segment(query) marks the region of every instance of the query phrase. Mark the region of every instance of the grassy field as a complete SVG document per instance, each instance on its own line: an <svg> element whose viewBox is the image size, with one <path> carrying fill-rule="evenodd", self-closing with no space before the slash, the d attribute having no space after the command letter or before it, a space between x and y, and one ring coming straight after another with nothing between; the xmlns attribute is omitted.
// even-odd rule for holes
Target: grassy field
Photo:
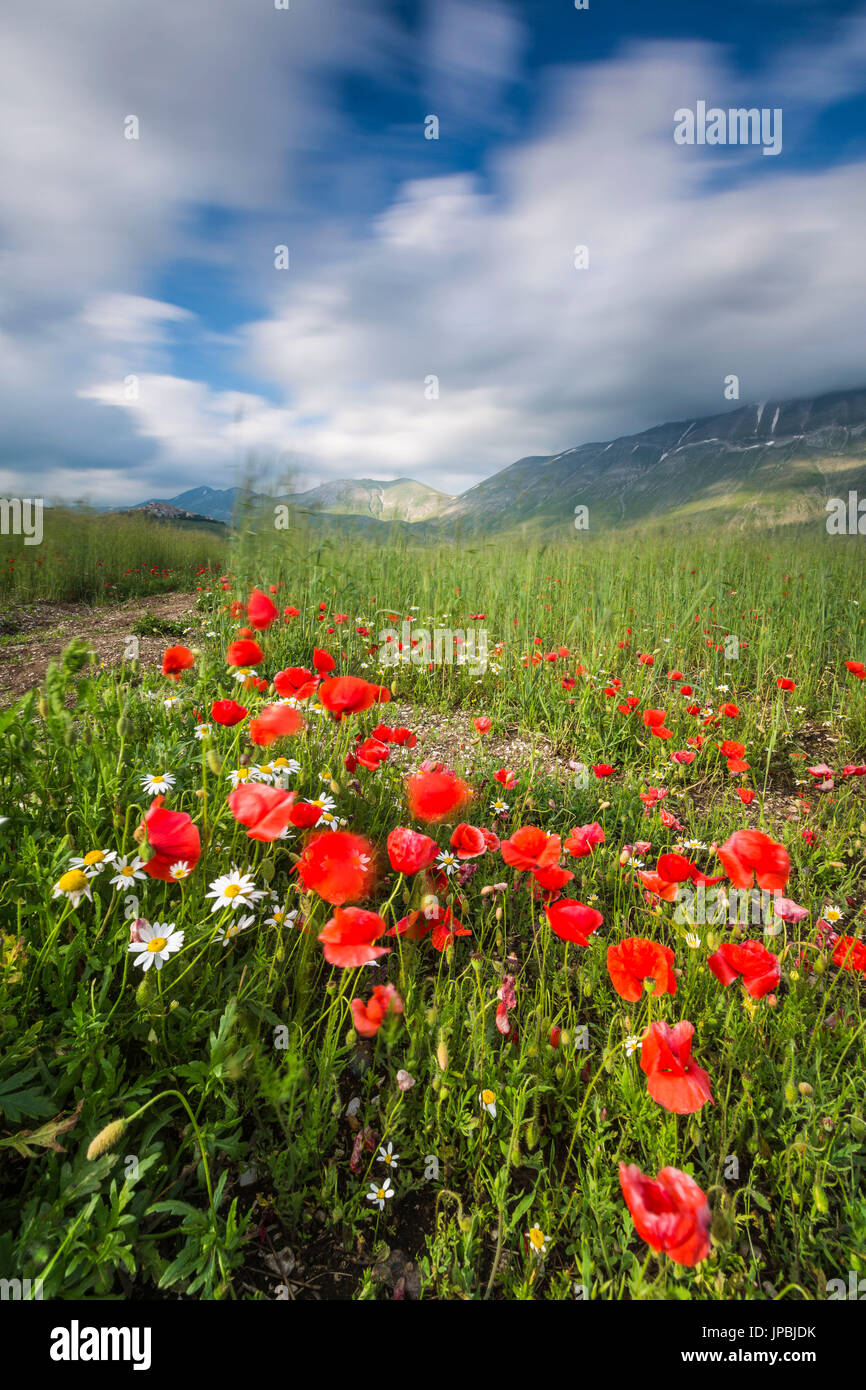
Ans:
<svg viewBox="0 0 866 1390"><path fill-rule="evenodd" d="M161 566L197 572L199 619L176 680L128 662L94 676L78 646L0 724L4 874L0 895L0 1277L42 1279L46 1297L821 1300L866 1271L864 958L843 940L863 937L866 896L866 682L844 664L866 661L862 540L619 538L545 546L510 543L382 548L248 528L233 540L217 579L189 535L174 535ZM55 557L57 575L101 571L118 588L154 556L152 535L99 557L85 525ZM382 664L386 629L419 644L436 629L475 634L475 660ZM738 921L723 895L747 883L782 894L781 915ZM447 774L421 769L433 717L453 730ZM334 701L366 702L363 687L330 684L344 674L376 686L378 701L336 720ZM410 734L370 736L399 703ZM633 1166L649 1178L675 1168L674 1188L641 1190ZM422 842L391 835L402 826L437 842L427 869ZM227 699L247 711L232 725L217 722ZM503 765L501 749L532 743L536 751ZM665 1029L693 1024L690 1066L681 1036ZM174 821L152 808L161 786Z"/></svg>
<svg viewBox="0 0 866 1390"><path fill-rule="evenodd" d="M224 537L132 515L120 514L101 515L84 508L49 508L43 514L44 539L40 545L28 544L22 536L3 535L0 558L0 609L6 610L35 600L78 601L102 604L135 596L196 588L221 567L227 543Z"/></svg>

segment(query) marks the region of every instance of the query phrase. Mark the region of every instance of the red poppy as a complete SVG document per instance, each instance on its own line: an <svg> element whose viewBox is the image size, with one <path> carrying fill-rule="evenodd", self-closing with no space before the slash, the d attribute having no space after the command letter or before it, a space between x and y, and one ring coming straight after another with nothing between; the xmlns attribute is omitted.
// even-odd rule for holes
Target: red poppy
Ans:
<svg viewBox="0 0 866 1390"><path fill-rule="evenodd" d="M834 964L846 970L866 973L866 942L848 935L839 937L832 956L832 960Z"/></svg>
<svg viewBox="0 0 866 1390"><path fill-rule="evenodd" d="M777 679L777 686L780 690L787 691L793 691L796 687L795 682L788 678L783 678L781 677Z"/></svg>
<svg viewBox="0 0 866 1390"><path fill-rule="evenodd" d="M292 605L290 605L285 607L283 611L284 615L284 618L289 619L300 616L300 610Z"/></svg>
<svg viewBox="0 0 866 1390"><path fill-rule="evenodd" d="M614 988L621 997L635 1003L642 997L644 981L648 978L655 980L654 996L676 993L676 978L673 971L674 951L662 944L643 937L630 937L609 947L607 953L607 967Z"/></svg>
<svg viewBox="0 0 866 1390"><path fill-rule="evenodd" d="M277 738L295 735L305 728L305 721L298 711L289 705L270 705L262 708L254 719L250 722L249 735L252 742L259 746L269 747Z"/></svg>
<svg viewBox="0 0 866 1390"><path fill-rule="evenodd" d="M466 823L460 823L455 828L450 838L450 846L455 849L458 859L465 860L476 858L485 853L488 848L484 832L478 828Z"/></svg>
<svg viewBox="0 0 866 1390"><path fill-rule="evenodd" d="M641 1055L641 1068L647 1076L648 1091L651 1097L669 1111L680 1114L694 1113L712 1099L708 1074L691 1060L691 1042L695 1027L684 1019L672 1028L662 1021L653 1022L644 1034Z"/></svg>
<svg viewBox="0 0 866 1390"><path fill-rule="evenodd" d="M347 756L346 763L347 770L354 772L356 765L359 765L370 771L375 771L389 756L389 748L373 736L357 742L354 751Z"/></svg>
<svg viewBox="0 0 866 1390"><path fill-rule="evenodd" d="M671 761L679 765L691 765L694 761L696 756L695 752L683 750L677 750L671 754Z"/></svg>
<svg viewBox="0 0 866 1390"><path fill-rule="evenodd" d="M561 852L561 836L551 835L537 827L527 826L516 831L510 838L501 842L500 849L506 864L519 870L531 870L548 868L558 863Z"/></svg>
<svg viewBox="0 0 866 1390"><path fill-rule="evenodd" d="M512 790L516 784L516 776L513 771L506 768L502 768L494 773L494 779L500 782L506 790Z"/></svg>
<svg viewBox="0 0 866 1390"><path fill-rule="evenodd" d="M254 628L261 630L269 628L279 615L279 611L270 598L265 593L258 589L253 589L247 604L247 617Z"/></svg>
<svg viewBox="0 0 866 1390"><path fill-rule="evenodd" d="M361 678L352 676L341 676L325 680L318 690L321 703L338 722L349 715L369 709L373 704L390 700L390 691L385 687L372 684Z"/></svg>
<svg viewBox="0 0 866 1390"><path fill-rule="evenodd" d="M482 716L473 719L473 724L479 735L484 735L492 728L492 719L488 716Z"/></svg>
<svg viewBox="0 0 866 1390"><path fill-rule="evenodd" d="M201 845L199 831L187 813L164 809L164 797L160 795L154 799L143 821L149 845L153 851L153 857L144 864L144 870L149 876L168 882L173 881L171 866L179 862L185 862L191 871L196 865L201 855Z"/></svg>
<svg viewBox="0 0 866 1390"><path fill-rule="evenodd" d="M162 674L171 679L178 682L181 672L194 666L195 658L191 650L184 645L169 647L164 653L162 665Z"/></svg>
<svg viewBox="0 0 866 1390"><path fill-rule="evenodd" d="M593 765L591 769L595 776L600 779L612 775L615 769L612 765L604 764L600 764L598 765Z"/></svg>
<svg viewBox="0 0 866 1390"><path fill-rule="evenodd" d="M375 1036L388 1013L402 1013L404 1008L403 1002L394 985L390 984L374 986L371 998L365 1004L360 998L352 999L351 1004L355 1032L360 1036L367 1038Z"/></svg>
<svg viewBox="0 0 866 1390"><path fill-rule="evenodd" d="M314 693L320 681L308 668L290 667L274 675L273 684L278 694L285 698L293 698L299 700L304 700Z"/></svg>
<svg viewBox="0 0 866 1390"><path fill-rule="evenodd" d="M374 847L364 838L350 832L328 830L313 835L307 843L296 867L299 876L305 888L315 892L326 901L337 907L350 900L368 897L373 885L374 872L373 867Z"/></svg>
<svg viewBox="0 0 866 1390"><path fill-rule="evenodd" d="M731 984L738 976L742 976L744 988L752 998L760 998L777 987L781 977L781 969L778 957L757 940L749 939L740 944L725 943L706 960L710 969L723 986Z"/></svg>
<svg viewBox="0 0 866 1390"><path fill-rule="evenodd" d="M570 871L555 864L548 867L534 869L530 871L535 881L545 893L559 893L570 882L574 879L574 874Z"/></svg>
<svg viewBox="0 0 866 1390"><path fill-rule="evenodd" d="M249 711L232 699L224 699L214 702L211 709L211 719L218 724L225 726L233 726L242 721Z"/></svg>
<svg viewBox="0 0 866 1390"><path fill-rule="evenodd" d="M432 823L443 821L467 804L471 796L470 788L454 773L442 770L422 772L408 778L406 785L410 812L413 818Z"/></svg>
<svg viewBox="0 0 866 1390"><path fill-rule="evenodd" d="M408 875L412 875L428 867L436 857L439 851L439 845L430 837L405 827L397 827L389 833L386 844L391 866L396 872Z"/></svg>
<svg viewBox="0 0 866 1390"><path fill-rule="evenodd" d="M589 937L603 922L602 914L574 899L562 898L545 908L547 919L554 934L561 939L583 946L589 946Z"/></svg>
<svg viewBox="0 0 866 1390"><path fill-rule="evenodd" d="M353 968L368 964L390 952L390 948L372 945L374 941L386 931L386 924L378 914L355 907L342 908L338 906L334 914L318 937L324 948L323 952L325 960L330 964L344 968Z"/></svg>
<svg viewBox="0 0 866 1390"><path fill-rule="evenodd" d="M415 747L417 743L417 735L410 730L402 726L394 728L380 724L372 732L371 737L385 743L391 743L410 748Z"/></svg>
<svg viewBox="0 0 866 1390"><path fill-rule="evenodd" d="M720 706L720 713L725 716L731 718L737 718L740 713L739 707L733 703L729 702Z"/></svg>
<svg viewBox="0 0 866 1390"><path fill-rule="evenodd" d="M290 822L290 815L297 793L266 785L240 784L229 796L228 803L235 820L249 827L247 834L249 838L264 841L272 841L280 837Z"/></svg>
<svg viewBox="0 0 866 1390"><path fill-rule="evenodd" d="M859 661L851 660L844 663L846 667L852 675L861 680L866 679L866 664Z"/></svg>
<svg viewBox="0 0 866 1390"><path fill-rule="evenodd" d="M676 1264L692 1267L707 1257L711 1248L710 1234L711 1214L706 1195L691 1175L672 1167L665 1167L654 1180L642 1173L638 1165L619 1164L619 1176L623 1195L639 1236L656 1251L667 1254Z"/></svg>
<svg viewBox="0 0 866 1390"><path fill-rule="evenodd" d="M606 843L604 831L596 821L582 826L573 828L564 843L564 848L570 856L580 858L591 854L594 845Z"/></svg>
<svg viewBox="0 0 866 1390"><path fill-rule="evenodd" d="M314 648L313 659L313 663L317 671L321 675L326 675L332 671L336 665L336 661L330 654L323 650L318 648Z"/></svg>
<svg viewBox="0 0 866 1390"><path fill-rule="evenodd" d="M726 873L734 886L741 889L753 887L753 874L760 888L772 891L784 889L790 873L790 858L784 846L775 842L763 832L751 829L736 831L717 851Z"/></svg>
<svg viewBox="0 0 866 1390"><path fill-rule="evenodd" d="M648 709L643 712L642 719L645 726L649 728L652 734L663 739L671 738L673 733L664 726L665 711L657 709Z"/></svg>
<svg viewBox="0 0 866 1390"><path fill-rule="evenodd" d="M455 918L450 908L445 909L437 908L428 920L432 923L432 932L431 939L433 947L440 953L453 943L456 937L471 936L472 932Z"/></svg>
<svg viewBox="0 0 866 1390"><path fill-rule="evenodd" d="M747 788L739 787L736 790L739 798L744 805L750 805L755 798L756 793L752 790Z"/></svg>
<svg viewBox="0 0 866 1390"><path fill-rule="evenodd" d="M695 885L710 886L719 882L723 876L710 877L705 875L683 855L676 853L668 853L659 856L655 871L638 871L639 876L645 887L665 901L673 902L677 897L678 885L691 880Z"/></svg>
<svg viewBox="0 0 866 1390"><path fill-rule="evenodd" d="M263 660L263 653L261 647L254 640L242 639L232 642L229 646L226 653L226 665L240 667L253 667Z"/></svg>

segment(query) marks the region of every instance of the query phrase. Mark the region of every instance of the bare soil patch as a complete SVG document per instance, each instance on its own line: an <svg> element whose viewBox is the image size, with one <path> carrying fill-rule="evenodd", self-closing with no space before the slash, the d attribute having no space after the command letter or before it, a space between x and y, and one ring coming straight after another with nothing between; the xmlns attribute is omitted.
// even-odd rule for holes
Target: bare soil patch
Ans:
<svg viewBox="0 0 866 1390"><path fill-rule="evenodd" d="M136 621L146 615L181 622L191 627L195 618L195 594L169 593L131 599L105 607L47 601L37 601L16 611L15 618L20 630L0 640L0 705L7 705L40 683L50 662L76 637L87 641L95 653L99 664L112 667L123 659L127 636L131 636ZM165 647L180 639L141 636L139 640L139 657L142 667L159 666Z"/></svg>

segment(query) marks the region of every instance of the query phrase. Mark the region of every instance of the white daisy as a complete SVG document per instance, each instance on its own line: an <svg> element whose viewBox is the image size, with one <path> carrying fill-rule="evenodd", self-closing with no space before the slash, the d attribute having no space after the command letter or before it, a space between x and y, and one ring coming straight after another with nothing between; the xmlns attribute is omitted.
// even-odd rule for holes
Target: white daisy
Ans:
<svg viewBox="0 0 866 1390"><path fill-rule="evenodd" d="M203 723L196 726L194 733L196 738L201 740L209 736L211 732L211 724Z"/></svg>
<svg viewBox="0 0 866 1390"><path fill-rule="evenodd" d="M91 879L79 868L74 868L63 874L54 886L52 898L65 897L71 902L73 909L77 907L82 897L87 897L92 903Z"/></svg>
<svg viewBox="0 0 866 1390"><path fill-rule="evenodd" d="M265 919L265 925L274 927L287 926L291 927L295 924L298 914L298 910L296 909L290 911L275 905L272 909L272 914L269 918Z"/></svg>
<svg viewBox="0 0 866 1390"><path fill-rule="evenodd" d="M497 1114L495 1101L496 1097L494 1092L486 1088L479 1093L479 1100L482 1107L491 1117L495 1119Z"/></svg>
<svg viewBox="0 0 866 1390"><path fill-rule="evenodd" d="M130 943L128 950L136 955L135 964L141 965L142 970L147 972L154 964L159 971L171 953L180 950L184 940L184 931L175 931L175 924L158 923L146 924L138 928L137 933L139 940Z"/></svg>
<svg viewBox="0 0 866 1390"><path fill-rule="evenodd" d="M233 676L235 682L243 683L251 679L257 679L257 674L255 670L251 668L237 668Z"/></svg>
<svg viewBox="0 0 866 1390"><path fill-rule="evenodd" d="M188 861L178 861L170 866L169 870L172 880L178 881L187 877L192 873L192 867Z"/></svg>
<svg viewBox="0 0 866 1390"><path fill-rule="evenodd" d="M391 1187L390 1178L386 1178L381 1186L374 1182L371 1182L369 1190L366 1195L366 1199L379 1206L380 1211L384 1211L386 1200L394 1196L394 1189Z"/></svg>
<svg viewBox="0 0 866 1390"><path fill-rule="evenodd" d="M70 867L74 869L81 869L90 877L94 877L101 873L105 868L117 858L117 852L113 850L94 850L89 852L83 857L71 859Z"/></svg>
<svg viewBox="0 0 866 1390"><path fill-rule="evenodd" d="M174 787L176 779L172 773L155 773L145 775L141 780L141 784L146 793L153 795L168 792Z"/></svg>
<svg viewBox="0 0 866 1390"><path fill-rule="evenodd" d="M508 803L500 799L495 799L490 805L490 810L497 815L507 813L510 808Z"/></svg>
<svg viewBox="0 0 866 1390"><path fill-rule="evenodd" d="M222 940L224 947L228 945L236 936L247 928L255 921L254 914L250 914L231 922L227 926L218 928L216 935Z"/></svg>
<svg viewBox="0 0 866 1390"><path fill-rule="evenodd" d="M237 867L233 866L231 872L218 878L210 886L210 891L204 896L215 899L210 910L214 913L222 908L231 907L234 911L241 907L253 907L256 901L264 896L264 890L256 889L252 876L241 873Z"/></svg>
<svg viewBox="0 0 866 1390"><path fill-rule="evenodd" d="M138 856L134 856L130 863L127 856L123 856L115 865L116 871L115 877L110 880L110 885L121 891L130 882L144 880L147 876L143 871L144 861Z"/></svg>
<svg viewBox="0 0 866 1390"><path fill-rule="evenodd" d="M251 776L253 781L269 785L274 783L277 779L277 774L272 764L266 763L265 764L253 765L251 769Z"/></svg>
<svg viewBox="0 0 866 1390"><path fill-rule="evenodd" d="M237 788L238 785L252 780L252 775L253 769L250 767L241 767L241 768L229 770L226 775L231 781L233 788Z"/></svg>
<svg viewBox="0 0 866 1390"><path fill-rule="evenodd" d="M457 867L459 862L457 856L447 850L442 852L436 857L436 866L449 875L453 874Z"/></svg>
<svg viewBox="0 0 866 1390"><path fill-rule="evenodd" d="M642 1043L642 1039L639 1035L633 1034L628 1034L624 1040L623 1044L627 1057L631 1057L637 1050L641 1048Z"/></svg>
<svg viewBox="0 0 866 1390"><path fill-rule="evenodd" d="M541 1256L549 1244L549 1240L544 1234L539 1227L535 1226L530 1228L527 1234L528 1242L532 1253L537 1256Z"/></svg>
<svg viewBox="0 0 866 1390"><path fill-rule="evenodd" d="M377 1160L396 1170L398 1164L399 1154L393 1153L393 1145L390 1140L386 1146L380 1146Z"/></svg>

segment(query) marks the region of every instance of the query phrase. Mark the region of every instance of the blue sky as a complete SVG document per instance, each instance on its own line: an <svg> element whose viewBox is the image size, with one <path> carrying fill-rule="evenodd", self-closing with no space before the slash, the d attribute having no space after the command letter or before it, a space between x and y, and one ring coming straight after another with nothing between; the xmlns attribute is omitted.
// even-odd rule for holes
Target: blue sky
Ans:
<svg viewBox="0 0 866 1390"><path fill-rule="evenodd" d="M725 408L724 377L738 374L742 401L816 393L866 382L862 332L866 295L860 231L866 206L866 4L772 0L706 5L593 0L585 12L562 0L293 0L287 12L261 0L155 0L130 17L111 0L85 0L60 10L48 0L21 0L0 21L0 134L6 194L0 220L5 289L0 300L1 490L110 504L171 495L200 483L229 487L249 459L275 474L289 470L299 487L337 477L413 477L453 494L519 458ZM674 111L696 105L782 108L784 141L777 158L754 147L681 147L673 141ZM289 246L290 269L274 268L276 246ZM139 118L139 140L123 138L128 114ZM425 117L438 117L439 139L424 139ZM575 268L575 246L588 246L589 267Z"/></svg>

